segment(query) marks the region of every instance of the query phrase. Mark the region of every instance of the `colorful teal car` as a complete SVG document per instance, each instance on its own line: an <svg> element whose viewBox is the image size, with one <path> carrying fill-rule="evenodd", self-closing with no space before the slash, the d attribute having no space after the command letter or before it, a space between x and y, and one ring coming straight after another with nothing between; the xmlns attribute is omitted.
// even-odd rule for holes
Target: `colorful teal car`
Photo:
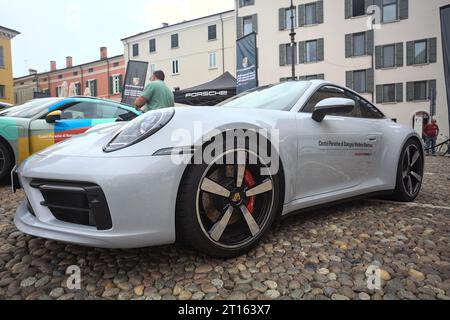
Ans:
<svg viewBox="0 0 450 320"><path fill-rule="evenodd" d="M13 167L21 163L31 155L52 145L84 132L94 126L101 124L120 121L129 121L139 116L140 112L129 106L108 100L85 97L75 97L71 98L48 98L32 100L24 104L0 111L0 180L3 180L9 176Z"/></svg>

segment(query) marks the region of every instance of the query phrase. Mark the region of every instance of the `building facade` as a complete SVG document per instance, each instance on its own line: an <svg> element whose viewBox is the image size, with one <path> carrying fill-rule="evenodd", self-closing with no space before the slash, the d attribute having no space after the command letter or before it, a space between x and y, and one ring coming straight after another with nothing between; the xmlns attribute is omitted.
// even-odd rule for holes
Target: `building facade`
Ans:
<svg viewBox="0 0 450 320"><path fill-rule="evenodd" d="M16 36L20 34L19 32L5 27L0 26L0 102L12 104L14 103L13 84L13 76L12 57L11 40Z"/></svg>
<svg viewBox="0 0 450 320"><path fill-rule="evenodd" d="M66 68L58 69L55 61L50 61L50 71L41 73L31 70L29 75L14 79L14 88L16 104L21 104L32 99L37 96L48 96L52 97L82 95L92 96L119 101L121 100L122 86L126 68L123 55L108 57L107 48L103 47L100 50L100 55L99 60L79 65L73 65L73 57L66 57Z"/></svg>
<svg viewBox="0 0 450 320"><path fill-rule="evenodd" d="M236 0L237 30L237 38L253 31L257 32L259 60L259 84L263 85L280 81L291 77L292 50L295 50L296 77L302 79L324 79L352 88L374 103L388 116L396 119L401 123L413 126L416 117L424 117L424 122L433 114L441 126L443 133L448 136L448 116L440 22L440 8L448 4L448 0L433 0L429 1L415 0L294 0L295 9L290 11L291 0ZM293 48L290 43L291 15L294 14L294 26L296 34L296 44ZM431 108L432 101L435 101L436 108ZM372 16L367 15L367 11L374 12Z"/></svg>
<svg viewBox="0 0 450 320"><path fill-rule="evenodd" d="M227 71L235 76L236 45L235 12L232 10L172 25L164 24L163 27L145 32L123 39L126 64L130 60L145 61L149 63L148 78L156 70L163 70L166 75L166 83L174 90L181 90L208 82L218 77Z"/></svg>

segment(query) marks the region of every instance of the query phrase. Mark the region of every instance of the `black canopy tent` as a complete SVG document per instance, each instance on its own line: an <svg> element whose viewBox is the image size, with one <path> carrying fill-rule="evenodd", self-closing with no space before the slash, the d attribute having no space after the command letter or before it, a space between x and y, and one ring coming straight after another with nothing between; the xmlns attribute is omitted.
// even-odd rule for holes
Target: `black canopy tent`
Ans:
<svg viewBox="0 0 450 320"><path fill-rule="evenodd" d="M176 104L177 103L195 106L213 106L223 101L236 95L236 80L229 72L225 72L223 75L211 81L201 85L183 90L174 92Z"/></svg>

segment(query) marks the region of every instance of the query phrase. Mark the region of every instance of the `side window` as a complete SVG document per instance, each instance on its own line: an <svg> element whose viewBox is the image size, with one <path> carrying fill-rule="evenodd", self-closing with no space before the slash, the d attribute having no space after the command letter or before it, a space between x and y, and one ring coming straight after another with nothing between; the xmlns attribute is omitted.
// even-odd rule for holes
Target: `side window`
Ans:
<svg viewBox="0 0 450 320"><path fill-rule="evenodd" d="M86 102L82 102L77 104L76 104L62 110L62 114L61 119L66 120L70 120L91 119L96 119L97 117L97 104L95 103Z"/></svg>
<svg viewBox="0 0 450 320"><path fill-rule="evenodd" d="M134 112L126 110L127 109L118 108L114 118L115 118L119 121L130 121L136 118L137 116Z"/></svg>
<svg viewBox="0 0 450 320"><path fill-rule="evenodd" d="M374 106L368 102L364 100L360 99L360 105L361 113L362 117L368 119L383 119L385 118L384 114L380 111Z"/></svg>
<svg viewBox="0 0 450 320"><path fill-rule="evenodd" d="M343 90L335 87L326 86L321 88L318 91L313 94L307 103L302 110L302 112L309 113L313 113L314 110L316 105L321 101L330 98L346 98L346 97Z"/></svg>
<svg viewBox="0 0 450 320"><path fill-rule="evenodd" d="M362 117L361 112L360 100L358 97L351 93L339 88L330 86L325 86L320 88L317 92L313 94L305 106L301 111L307 113L312 113L314 110L316 105L321 101L330 98L343 98L350 99L355 101L355 107L352 112L344 116L349 117L358 118Z"/></svg>

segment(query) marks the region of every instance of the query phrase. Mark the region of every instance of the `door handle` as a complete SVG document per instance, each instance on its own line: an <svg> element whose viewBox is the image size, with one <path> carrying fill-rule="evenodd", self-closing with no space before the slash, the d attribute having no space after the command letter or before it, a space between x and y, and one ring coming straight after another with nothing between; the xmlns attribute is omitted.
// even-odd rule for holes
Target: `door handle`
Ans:
<svg viewBox="0 0 450 320"><path fill-rule="evenodd" d="M367 138L369 142L376 142L378 138L376 137L378 136L368 136L368 138Z"/></svg>

